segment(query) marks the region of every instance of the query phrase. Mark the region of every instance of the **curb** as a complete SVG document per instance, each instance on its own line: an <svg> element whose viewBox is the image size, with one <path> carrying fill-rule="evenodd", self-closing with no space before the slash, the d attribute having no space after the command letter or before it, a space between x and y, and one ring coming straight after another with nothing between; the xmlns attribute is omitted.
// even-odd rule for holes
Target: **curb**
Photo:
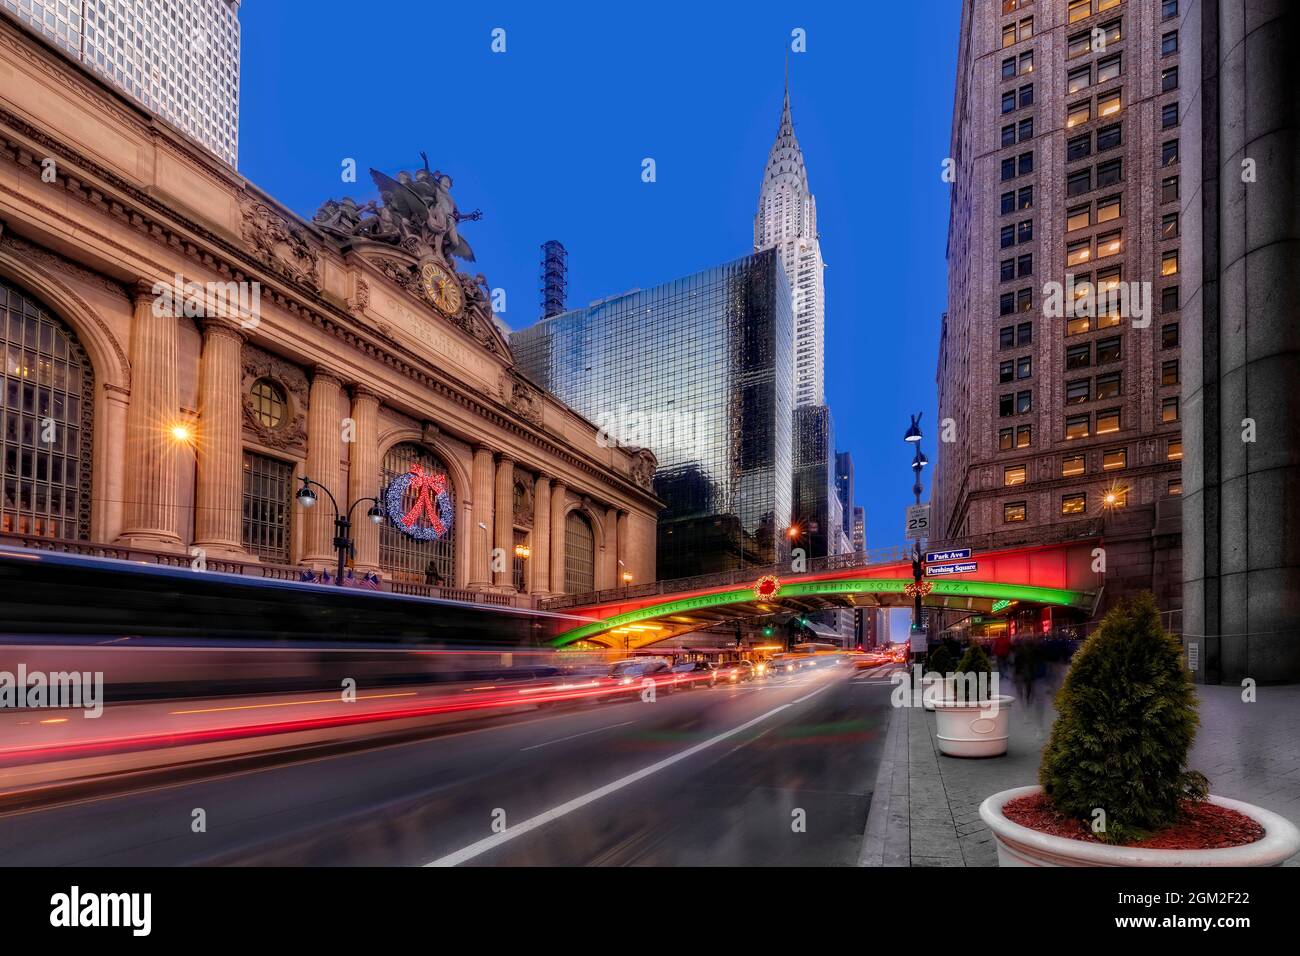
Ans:
<svg viewBox="0 0 1300 956"><path fill-rule="evenodd" d="M910 814L909 777L909 726L906 709L893 708L873 792L858 863L861 867L910 866Z"/></svg>

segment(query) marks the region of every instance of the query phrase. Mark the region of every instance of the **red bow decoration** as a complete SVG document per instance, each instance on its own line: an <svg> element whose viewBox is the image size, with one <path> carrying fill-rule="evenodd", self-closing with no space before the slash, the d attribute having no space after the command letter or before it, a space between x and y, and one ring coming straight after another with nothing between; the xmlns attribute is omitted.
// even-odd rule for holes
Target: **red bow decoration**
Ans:
<svg viewBox="0 0 1300 956"><path fill-rule="evenodd" d="M445 532L445 528L434 507L434 499L446 491L446 476L442 474L425 474L421 465L417 463L412 465L410 469L411 478L408 488L417 492L416 501L402 519L403 524L409 528L418 520L422 512L439 536Z"/></svg>

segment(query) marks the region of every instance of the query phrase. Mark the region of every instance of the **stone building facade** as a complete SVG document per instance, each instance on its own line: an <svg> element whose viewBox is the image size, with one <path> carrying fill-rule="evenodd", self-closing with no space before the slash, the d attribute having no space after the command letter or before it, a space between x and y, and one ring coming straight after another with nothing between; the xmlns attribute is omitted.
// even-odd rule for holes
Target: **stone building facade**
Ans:
<svg viewBox="0 0 1300 956"><path fill-rule="evenodd" d="M353 510L354 573L376 573L388 586L428 594L431 585L523 604L543 595L654 580L657 501L650 489L653 455L597 442L597 427L522 376L482 296L482 276L471 280L420 243L394 244L378 230L367 239L304 220L44 41L0 17L0 353L5 359L2 542L180 564L203 560L209 569L285 577L334 565L333 512L326 494L309 510L293 500L304 476L318 482L343 506L375 496L387 512L381 525L366 521L367 501ZM438 507L449 519L440 536L412 537L400 520L413 499L389 501L381 491L416 471L439 477Z"/></svg>

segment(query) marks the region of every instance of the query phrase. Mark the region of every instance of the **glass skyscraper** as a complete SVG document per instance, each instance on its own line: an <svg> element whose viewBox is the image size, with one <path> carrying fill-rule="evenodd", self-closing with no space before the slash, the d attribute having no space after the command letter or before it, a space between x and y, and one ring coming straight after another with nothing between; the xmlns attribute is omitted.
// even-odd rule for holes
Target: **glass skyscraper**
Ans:
<svg viewBox="0 0 1300 956"><path fill-rule="evenodd" d="M0 6L83 64L169 122L233 167L237 165L238 139L240 28L238 18L240 0L0 0Z"/></svg>
<svg viewBox="0 0 1300 956"><path fill-rule="evenodd" d="M645 290L636 290L554 316L513 334L511 344L519 369L599 426L611 442L650 448L658 458L653 490L666 503L658 522L658 577L662 579L772 564L785 556L792 492L793 320L790 289L776 251L770 249Z"/></svg>

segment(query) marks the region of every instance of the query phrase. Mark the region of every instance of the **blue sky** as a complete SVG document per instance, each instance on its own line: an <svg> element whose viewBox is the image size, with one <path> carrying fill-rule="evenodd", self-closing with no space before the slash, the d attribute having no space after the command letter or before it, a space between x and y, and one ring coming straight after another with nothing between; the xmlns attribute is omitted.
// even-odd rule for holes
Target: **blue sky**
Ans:
<svg viewBox="0 0 1300 956"><path fill-rule="evenodd" d="M635 287L646 287L749 253L759 184L780 114L784 60L795 28L806 31L806 52L790 54L792 111L816 200L826 269L826 383L839 448L855 456L858 503L866 506L870 548L902 543L903 509L911 503L909 450L901 440L910 412L925 410L926 450L935 459L935 369L939 322L946 300L947 191L939 167L948 152L960 0L918 0L914 3L407 4L400 7L335 0L246 0L241 9L242 43L239 166L242 174L306 217L327 197L377 195L365 170L416 169L420 150L455 179L454 193L462 210L483 208L484 220L463 227L490 285L507 291L505 322L518 329L538 318L539 245L555 237L568 247L570 306ZM641 182L641 162L648 156L656 162L657 182ZM358 183L341 183L341 163L356 159ZM506 53L491 52L492 30L505 29Z"/></svg>

